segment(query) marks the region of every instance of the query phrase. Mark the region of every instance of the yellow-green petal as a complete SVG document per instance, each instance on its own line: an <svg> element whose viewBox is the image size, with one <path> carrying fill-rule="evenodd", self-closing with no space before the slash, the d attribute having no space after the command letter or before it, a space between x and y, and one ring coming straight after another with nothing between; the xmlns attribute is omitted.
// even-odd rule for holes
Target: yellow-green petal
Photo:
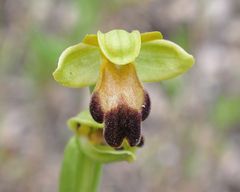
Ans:
<svg viewBox="0 0 240 192"><path fill-rule="evenodd" d="M97 34L98 38L98 43L101 50L104 56L113 63L119 65L124 65L133 62L135 59L139 54L141 46L141 36L139 32L140 31L133 31L130 33L124 30L113 30L109 32L104 34L99 31Z"/></svg>
<svg viewBox="0 0 240 192"><path fill-rule="evenodd" d="M82 43L78 44L70 47L65 50L64 50L59 59L57 68L53 74L55 80L61 84L68 87L83 87L95 84L97 80L98 76L99 66L100 68L101 57L100 52L98 47L89 45Z"/></svg>
<svg viewBox="0 0 240 192"><path fill-rule="evenodd" d="M163 37L163 35L158 31L155 31L151 32L141 33L141 40L142 44L144 42L155 40L164 38Z"/></svg>
<svg viewBox="0 0 240 192"><path fill-rule="evenodd" d="M95 46L98 46L98 42L97 35L95 34L87 34L83 39L82 41L83 43Z"/></svg>
<svg viewBox="0 0 240 192"><path fill-rule="evenodd" d="M136 60L136 67L138 75L141 80L145 82L156 82L168 79L173 78L185 72L190 68L191 68L194 63L194 59L192 55L188 54L186 51L176 44L170 41L166 40L156 40L143 43L142 44L140 53Z"/></svg>

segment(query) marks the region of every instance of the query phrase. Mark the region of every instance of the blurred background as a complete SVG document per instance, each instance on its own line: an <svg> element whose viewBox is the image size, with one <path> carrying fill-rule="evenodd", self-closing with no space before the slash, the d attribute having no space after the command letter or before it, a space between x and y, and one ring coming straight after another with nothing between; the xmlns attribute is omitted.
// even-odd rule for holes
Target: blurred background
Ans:
<svg viewBox="0 0 240 192"><path fill-rule="evenodd" d="M240 192L240 53L240 0L234 0L93 0L40 0L0 0L0 192L52 192L57 191L58 177L65 144L72 134L66 127L66 120L75 115L81 110L87 108L90 99L88 89L72 89L60 86L53 80L52 73L56 67L58 58L61 53L66 47L80 42L86 33L95 33L99 30L106 32L112 29L121 28L131 31L137 29L142 32L158 30L163 33L164 37L179 44L196 57L196 63L190 71L181 77L155 84L145 84L146 88L150 94L153 104L150 116L143 124L143 131L146 141L145 146L138 151L137 161L131 164L124 162L106 165L101 186L101 192L217 192Z"/></svg>

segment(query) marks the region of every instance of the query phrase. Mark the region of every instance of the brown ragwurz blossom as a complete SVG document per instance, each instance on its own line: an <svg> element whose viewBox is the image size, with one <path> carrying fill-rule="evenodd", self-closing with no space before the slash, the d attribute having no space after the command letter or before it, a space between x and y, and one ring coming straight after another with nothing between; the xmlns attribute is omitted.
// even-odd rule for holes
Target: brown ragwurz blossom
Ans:
<svg viewBox="0 0 240 192"><path fill-rule="evenodd" d="M103 123L103 135L107 144L115 148L120 148L127 143L131 146L141 146L144 142L141 132L141 122L148 117L150 110L150 99L148 94L144 89L141 82L157 82L175 77L186 72L194 64L194 58L179 46L169 40L164 40L160 32L149 32L140 34L139 30L129 33L124 30L113 30L106 33L97 32L97 35L93 34L86 35L82 42L66 49L60 56L57 68L53 74L56 81L66 86L77 88L96 85L93 91L90 106L90 112L94 120L99 123Z"/></svg>
<svg viewBox="0 0 240 192"><path fill-rule="evenodd" d="M150 99L148 93L144 90L142 85L138 77L133 63L128 64L119 66L112 63L108 59L103 59L101 66L99 79L93 92L90 104L90 112L95 121L100 123L104 123L104 137L107 143L111 146L116 148L121 147L124 139L126 139L130 146L143 145L143 137L141 137L141 122L147 118L149 114L150 110Z"/></svg>

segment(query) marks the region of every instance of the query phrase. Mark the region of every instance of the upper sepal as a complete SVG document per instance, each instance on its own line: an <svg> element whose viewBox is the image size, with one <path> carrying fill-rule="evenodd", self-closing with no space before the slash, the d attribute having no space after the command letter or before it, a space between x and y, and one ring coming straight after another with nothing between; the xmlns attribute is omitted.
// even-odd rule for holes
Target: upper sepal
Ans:
<svg viewBox="0 0 240 192"><path fill-rule="evenodd" d="M110 61L115 64L120 65L124 65L133 62L138 55L140 51L141 45L141 36L139 32L140 31L133 31L130 33L124 30L113 30L109 32L104 34L99 31L97 32L98 42L99 46L104 56Z"/></svg>
<svg viewBox="0 0 240 192"><path fill-rule="evenodd" d="M142 44L140 53L136 60L136 69L139 77L141 81L148 82L156 82L168 79L173 78L185 72L190 68L191 68L194 63L194 59L192 55L188 54L186 51L176 44L170 41L161 39L163 40L158 40L148 41Z"/></svg>
<svg viewBox="0 0 240 192"><path fill-rule="evenodd" d="M57 68L54 72L53 75L55 80L65 86L72 87L83 87L92 85L96 83L98 77L98 73L101 59L100 51L99 51L98 47L90 45L84 43L80 43L78 44L70 47L65 50L64 50L59 59Z"/></svg>

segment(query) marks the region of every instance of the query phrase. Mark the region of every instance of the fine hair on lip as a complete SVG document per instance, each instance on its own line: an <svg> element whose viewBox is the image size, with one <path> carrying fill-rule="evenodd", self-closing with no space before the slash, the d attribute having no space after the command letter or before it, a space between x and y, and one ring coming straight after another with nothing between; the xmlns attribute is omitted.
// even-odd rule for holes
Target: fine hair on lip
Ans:
<svg viewBox="0 0 240 192"><path fill-rule="evenodd" d="M151 108L151 101L148 93L146 92L148 91L144 91L144 102L142 106L142 121L144 121L149 115Z"/></svg>
<svg viewBox="0 0 240 192"><path fill-rule="evenodd" d="M141 134L141 121L145 120L148 116L150 112L151 104L150 99L148 93L144 90L144 101L142 105L140 110L135 109L130 107L127 103L121 102L115 107L110 110L106 112L102 110L101 103L98 92L93 93L92 98L90 104L90 112L94 120L100 123L104 123L104 129L103 133L106 143L115 148L119 148L122 144L125 137L130 146L143 146L144 140Z"/></svg>
<svg viewBox="0 0 240 192"><path fill-rule="evenodd" d="M104 117L104 112L102 110L99 97L98 93L94 92L96 93L93 93L90 104L90 112L94 120L99 123L103 123Z"/></svg>
<svg viewBox="0 0 240 192"><path fill-rule="evenodd" d="M105 114L105 118L104 125L105 123L104 137L107 143L111 146L116 148L121 146L124 139L125 138L126 138L130 146L135 146L140 142L141 134L141 114L137 110L133 109L126 105L122 104L120 104L115 108L111 110Z"/></svg>

